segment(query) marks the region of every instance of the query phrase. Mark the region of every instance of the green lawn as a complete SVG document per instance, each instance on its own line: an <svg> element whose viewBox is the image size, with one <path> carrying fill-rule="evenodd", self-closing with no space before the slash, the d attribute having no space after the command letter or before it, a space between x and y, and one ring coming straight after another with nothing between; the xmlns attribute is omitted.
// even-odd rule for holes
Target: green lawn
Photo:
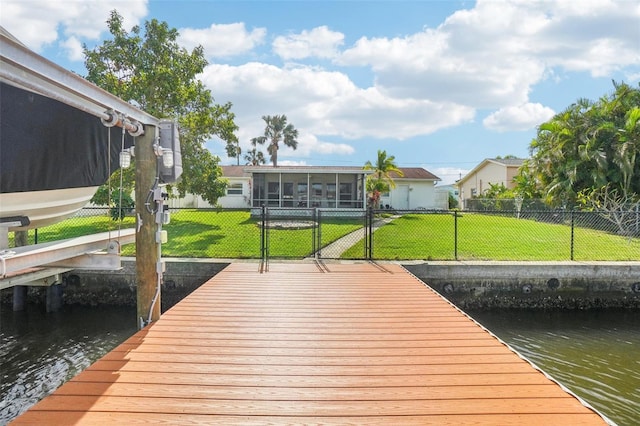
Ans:
<svg viewBox="0 0 640 426"><path fill-rule="evenodd" d="M475 260L570 260L571 252L571 227L564 224L554 224L510 217L466 213L458 217L458 259ZM452 214L424 215L409 214L398 218L374 232L373 252L376 259L398 260L409 259L450 260L455 258L454 232L455 222ZM640 260L640 239L629 239L595 230L575 227L574 232L574 260ZM362 242L346 252L344 258L357 257L363 250Z"/></svg>
<svg viewBox="0 0 640 426"><path fill-rule="evenodd" d="M457 259L476 260L570 260L571 240L571 228L564 224L545 223L532 220L490 215L464 213L458 219ZM181 210L171 214L171 222L164 226L169 238L162 248L163 256L173 257L222 258L260 258L260 222L246 211ZM381 227L374 233L373 254L375 259L386 260L424 259L429 260L451 260L455 258L454 231L454 218L451 213L441 214L406 214ZM576 227L574 231L574 260L640 260L640 239L629 239L599 231ZM76 217L38 230L38 243L118 229L118 225L105 216ZM268 233L270 256L276 258L301 258L312 255L314 228L293 230L271 229ZM362 227L362 219L344 218L322 218L321 237L323 246ZM343 254L343 258L362 259L364 251L363 241L359 241ZM130 256L135 254L135 245L123 246L123 255ZM129 216L123 223L122 228L135 227L135 220Z"/></svg>
<svg viewBox="0 0 640 426"><path fill-rule="evenodd" d="M249 211L181 210L171 214L171 222L162 228L168 232L168 242L162 245L163 256L172 257L220 258L261 258L260 246L261 231L259 218L251 217ZM105 216L74 217L58 224L38 229L38 242L41 243L112 230L116 233L119 225ZM272 229L268 231L270 257L303 258L312 254L313 248L314 228L288 230L284 229ZM336 218L323 218L321 236L324 246L345 235L354 231L362 226L362 219ZM121 253L126 256L135 256L135 244L124 246ZM121 228L130 228L135 226L135 218L126 217Z"/></svg>

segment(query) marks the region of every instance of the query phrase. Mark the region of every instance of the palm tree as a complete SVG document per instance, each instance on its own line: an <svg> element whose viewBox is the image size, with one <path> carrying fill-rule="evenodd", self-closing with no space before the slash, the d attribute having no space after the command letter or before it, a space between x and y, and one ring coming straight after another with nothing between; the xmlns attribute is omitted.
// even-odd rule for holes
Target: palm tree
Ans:
<svg viewBox="0 0 640 426"><path fill-rule="evenodd" d="M269 143L267 149L274 167L277 167L277 160L280 141L282 142L287 146L295 150L297 148L298 140L297 142L298 132L293 125L287 123L287 117L284 115L276 115L274 116L263 116L262 118L266 124L264 135L251 139L251 143L255 146L258 144L263 144L268 141Z"/></svg>
<svg viewBox="0 0 640 426"><path fill-rule="evenodd" d="M244 159L248 162L245 164L250 165L257 166L265 163L265 161L264 154L260 151L255 148L246 153L244 157Z"/></svg>
<svg viewBox="0 0 640 426"><path fill-rule="evenodd" d="M391 174L393 173L400 178L404 176L403 172L399 169L395 163L395 156L387 156L386 150L378 150L377 155L377 160L374 166L370 161L365 162L364 170L374 170L373 178L385 182L391 188L395 188L395 183Z"/></svg>
<svg viewBox="0 0 640 426"><path fill-rule="evenodd" d="M365 162L364 170L372 170L376 171L372 175L368 177L367 184L367 190L369 193L369 197L371 204L375 206L379 200L380 194L387 191L391 188L395 188L395 183L392 176L392 173L399 177L403 177L404 175L402 171L395 165L395 156L387 156L386 150L378 150L377 155L377 160L374 166L370 161Z"/></svg>

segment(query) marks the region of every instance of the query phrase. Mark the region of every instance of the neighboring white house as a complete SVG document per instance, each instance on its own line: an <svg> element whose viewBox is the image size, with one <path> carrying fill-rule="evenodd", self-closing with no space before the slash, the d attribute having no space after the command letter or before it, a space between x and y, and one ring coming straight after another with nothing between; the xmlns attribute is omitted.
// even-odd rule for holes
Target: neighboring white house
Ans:
<svg viewBox="0 0 640 426"><path fill-rule="evenodd" d="M304 166L264 166L222 166L223 176L228 182L226 195L219 198L218 203L222 208L257 208L263 205L274 207L316 207L326 209L365 209L367 204L365 188L365 179L374 171L356 167ZM422 168L401 168L405 177L392 176L397 186L381 198L381 204L398 209L448 209L448 194L436 190L435 185L441 179ZM173 202L171 207L183 207L206 208L212 206L199 197L188 195L184 198Z"/></svg>
<svg viewBox="0 0 640 426"><path fill-rule="evenodd" d="M228 180L228 183L225 196L219 198L218 203L225 208L247 208L251 207L251 174L243 170L248 166L222 166L223 173L223 177Z"/></svg>
<svg viewBox="0 0 640 426"><path fill-rule="evenodd" d="M500 159L490 158L484 160L467 174L455 183L459 190L459 195L460 205L465 209L465 200L481 195L490 188L490 184L502 184L508 189L513 189L515 186L514 178L518 174L518 170L523 163L524 159L509 158L511 159Z"/></svg>
<svg viewBox="0 0 640 426"><path fill-rule="evenodd" d="M436 190L436 185L441 179L425 169L417 167L411 168L405 168L399 167L403 174L403 178L394 173L390 173L395 185L388 193L382 194L380 201L383 208L392 208L398 210L431 209L448 209L448 193Z"/></svg>

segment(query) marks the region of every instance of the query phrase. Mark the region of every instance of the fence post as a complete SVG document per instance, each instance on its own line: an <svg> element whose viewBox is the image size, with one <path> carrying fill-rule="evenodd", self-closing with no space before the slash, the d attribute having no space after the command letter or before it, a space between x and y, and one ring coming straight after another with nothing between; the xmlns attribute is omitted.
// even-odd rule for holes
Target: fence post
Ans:
<svg viewBox="0 0 640 426"><path fill-rule="evenodd" d="M368 241L368 248L367 259L372 261L373 257L373 217L374 219L373 207L370 207L368 213L368 233L367 237Z"/></svg>
<svg viewBox="0 0 640 426"><path fill-rule="evenodd" d="M456 209L454 212L454 259L458 261L458 212Z"/></svg>
<svg viewBox="0 0 640 426"><path fill-rule="evenodd" d="M321 258L321 240L320 219L321 213L318 208L314 208L312 215L313 225L312 230L313 228L312 243L312 253L316 253L315 258Z"/></svg>
<svg viewBox="0 0 640 426"><path fill-rule="evenodd" d="M574 209L572 208L570 212L571 230L570 254L570 260L573 261L574 259Z"/></svg>
<svg viewBox="0 0 640 426"><path fill-rule="evenodd" d="M263 204L261 208L261 234L260 249L260 253L261 261L265 262L266 258L266 206Z"/></svg>
<svg viewBox="0 0 640 426"><path fill-rule="evenodd" d="M363 255L363 259L366 259L368 256L368 248L369 244L368 237L368 232L369 214L369 210L368 207L363 216L363 224L362 222L363 228L363 249L364 247Z"/></svg>

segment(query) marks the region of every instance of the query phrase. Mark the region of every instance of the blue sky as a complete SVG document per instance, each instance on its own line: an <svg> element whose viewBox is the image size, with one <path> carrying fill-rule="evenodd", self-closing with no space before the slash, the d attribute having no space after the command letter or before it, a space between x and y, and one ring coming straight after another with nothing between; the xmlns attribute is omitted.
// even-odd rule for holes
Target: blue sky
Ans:
<svg viewBox="0 0 640 426"><path fill-rule="evenodd" d="M376 157L377 150L384 149L402 167L424 167L450 184L486 158L509 155L526 157L537 126L582 97L595 100L613 90L612 79L636 85L640 79L640 0L498 1L288 1L56 0L1 0L0 24L33 50L60 65L84 76L81 43L94 46L108 37L105 21L113 8L125 18L125 29L155 18L179 30L181 44L189 49L201 44L210 64L201 77L219 103L231 102L240 128L237 134L246 152L251 138L260 135L264 128L263 115L285 114L300 132L298 150L280 149L278 164L360 166ZM222 141L212 140L206 145L226 164L236 164L236 160L227 158Z"/></svg>

